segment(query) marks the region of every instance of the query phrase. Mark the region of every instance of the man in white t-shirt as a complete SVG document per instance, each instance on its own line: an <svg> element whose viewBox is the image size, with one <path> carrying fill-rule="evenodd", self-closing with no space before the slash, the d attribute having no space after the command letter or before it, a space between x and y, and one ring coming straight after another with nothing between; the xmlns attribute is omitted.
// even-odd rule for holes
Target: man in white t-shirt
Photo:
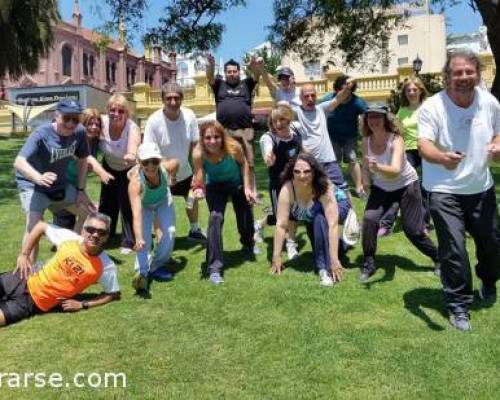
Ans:
<svg viewBox="0 0 500 400"><path fill-rule="evenodd" d="M189 239L200 241L206 241L205 236L198 225L198 202L189 195L191 188L193 173L189 159L193 146L199 141L199 133L197 119L192 110L182 107L183 91L177 83L168 83L162 86L162 99L164 107L151 115L145 125L144 142L152 142L158 145L163 158L167 160L174 158L179 159L179 166L175 178L175 184L170 187L172 196L182 196L186 201L186 211L190 224Z"/></svg>
<svg viewBox="0 0 500 400"><path fill-rule="evenodd" d="M446 89L427 100L420 108L418 120L419 149L423 159L422 165L423 185L429 195L431 215L435 225L439 246L439 256L441 264L441 279L452 326L462 331L470 330L469 316L468 312L473 301L473 291L471 271L466 246L465 231L470 233L475 242L477 257L476 273L482 282L478 295L485 306L491 306L496 300L496 282L500 277L500 243L498 225L498 213L493 179L488 166L489 161L500 161L500 104L490 93L477 87L481 77L481 62L473 52L460 50L448 55L444 70Z"/></svg>

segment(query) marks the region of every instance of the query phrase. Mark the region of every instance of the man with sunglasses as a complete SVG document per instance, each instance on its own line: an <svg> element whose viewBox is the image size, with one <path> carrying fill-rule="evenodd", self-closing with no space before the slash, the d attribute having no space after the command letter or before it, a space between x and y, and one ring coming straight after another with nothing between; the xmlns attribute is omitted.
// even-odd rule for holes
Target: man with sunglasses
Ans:
<svg viewBox="0 0 500 400"><path fill-rule="evenodd" d="M85 130L79 122L81 107L77 101L66 98L57 103L55 121L41 125L29 136L15 159L14 166L16 170L16 182L20 193L21 205L26 215L26 228L23 243L34 226L42 219L45 210L57 211L64 209L74 214L88 212L93 206L85 192L88 149ZM66 170L73 157L77 157L78 175L78 187L69 185L66 176ZM36 259L38 246L33 246L30 256L32 263ZM78 204L83 206L78 210Z"/></svg>
<svg viewBox="0 0 500 400"><path fill-rule="evenodd" d="M206 238L198 224L198 200L189 199L193 175L193 171L189 159L192 149L199 139L198 122L193 111L182 106L183 92L182 88L176 83L166 83L162 88L162 94L163 108L153 113L147 120L144 135L144 143L150 142L154 143L159 147L163 160L179 159L179 166L175 177L175 183L170 187L171 195L176 196L182 196L186 201L186 212L190 225L188 239L205 242Z"/></svg>
<svg viewBox="0 0 500 400"><path fill-rule="evenodd" d="M102 305L120 298L120 291L117 276L117 269L114 263L102 250L109 236L110 218L103 213L91 213L85 221L81 237L72 231L39 221L28 235L17 260L17 266L13 272L0 274L0 327L11 324L30 317L38 313L45 313L59 306L66 312L74 312ZM38 270L32 264L29 256L44 234L57 248L57 253ZM94 297L90 300L78 300L73 298L98 281L102 285L103 293Z"/></svg>

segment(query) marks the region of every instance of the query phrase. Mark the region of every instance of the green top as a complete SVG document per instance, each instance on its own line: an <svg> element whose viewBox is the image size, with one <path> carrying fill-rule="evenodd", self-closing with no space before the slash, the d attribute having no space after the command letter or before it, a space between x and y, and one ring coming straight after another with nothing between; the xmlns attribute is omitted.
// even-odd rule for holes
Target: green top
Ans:
<svg viewBox="0 0 500 400"><path fill-rule="evenodd" d="M144 175L144 171L140 169L139 175L142 186L142 202L144 206L152 206L162 202L170 197L170 191L168 185L168 176L166 171L161 166L158 171L160 179L160 184L156 187L151 187Z"/></svg>
<svg viewBox="0 0 500 400"><path fill-rule="evenodd" d="M418 109L414 110L406 107L401 107L397 113L397 117L400 121L403 129L403 137L405 144L405 150L417 150L417 133L418 135L417 127L417 123Z"/></svg>
<svg viewBox="0 0 500 400"><path fill-rule="evenodd" d="M240 165L235 159L228 155L226 155L223 160L217 163L213 163L203 158L203 168L205 176L205 184L218 183L230 183L236 187L242 185L241 169Z"/></svg>

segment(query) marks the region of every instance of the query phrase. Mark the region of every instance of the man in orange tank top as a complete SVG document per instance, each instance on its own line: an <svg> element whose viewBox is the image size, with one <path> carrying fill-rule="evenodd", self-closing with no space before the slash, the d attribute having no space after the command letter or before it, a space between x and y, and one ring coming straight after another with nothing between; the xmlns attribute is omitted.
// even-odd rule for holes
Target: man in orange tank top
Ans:
<svg viewBox="0 0 500 400"><path fill-rule="evenodd" d="M91 213L86 220L81 236L71 231L41 222L37 224L29 234L20 254L17 260L17 266L13 272L0 274L0 327L17 322L38 313L47 312L57 306L61 306L63 311L73 312L105 304L120 297L116 266L103 251L103 247L109 236L110 218L102 213ZM38 244L43 234L54 244L58 247L56 254L38 270L34 271L29 255L33 247ZM77 300L73 298L94 283L100 283L103 288L103 293L89 300Z"/></svg>

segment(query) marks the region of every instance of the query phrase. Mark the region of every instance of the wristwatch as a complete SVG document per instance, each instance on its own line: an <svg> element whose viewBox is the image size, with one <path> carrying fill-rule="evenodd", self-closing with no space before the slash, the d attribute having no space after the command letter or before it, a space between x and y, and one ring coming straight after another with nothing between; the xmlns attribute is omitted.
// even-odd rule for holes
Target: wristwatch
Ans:
<svg viewBox="0 0 500 400"><path fill-rule="evenodd" d="M82 308L82 309L87 310L89 307L89 305L87 301L83 301L81 302Z"/></svg>

